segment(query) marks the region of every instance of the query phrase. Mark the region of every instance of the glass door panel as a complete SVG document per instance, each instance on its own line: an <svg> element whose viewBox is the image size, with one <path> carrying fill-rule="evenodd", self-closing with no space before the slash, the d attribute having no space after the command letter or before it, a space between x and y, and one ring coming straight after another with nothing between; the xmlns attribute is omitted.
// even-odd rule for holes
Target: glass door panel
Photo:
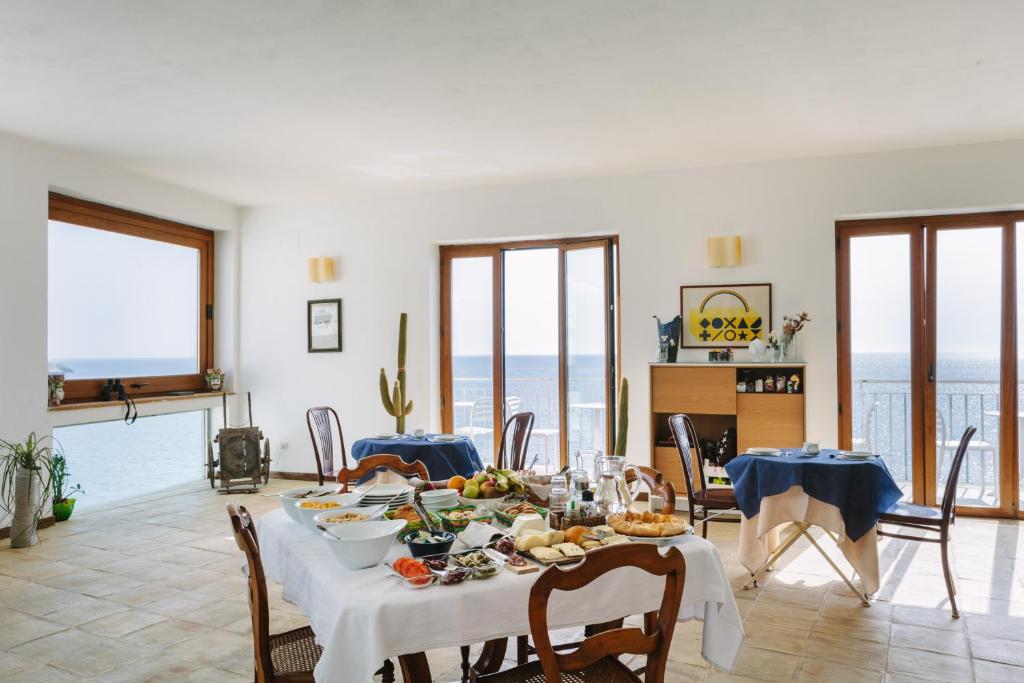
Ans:
<svg viewBox="0 0 1024 683"><path fill-rule="evenodd" d="M451 364L452 385L451 404L455 433L467 436L473 440L482 459L488 463L493 456L495 427L494 410L493 297L492 293L494 256L455 258L451 260L450 316Z"/></svg>
<svg viewBox="0 0 1024 683"><path fill-rule="evenodd" d="M912 239L909 233L850 237L849 244L850 365L852 449L879 453L909 501L913 495L913 475L912 354L913 344L911 328Z"/></svg>
<svg viewBox="0 0 1024 683"><path fill-rule="evenodd" d="M559 311L558 294L559 290L558 247L504 251L503 255L504 333L504 373L505 417L520 412L533 412L536 418L528 448L527 466L536 458L534 466L538 471L557 471L560 467L559 357L558 350Z"/></svg>
<svg viewBox="0 0 1024 683"><path fill-rule="evenodd" d="M602 244L598 246L571 247L565 250L565 338L567 433L567 450L570 464L574 464L577 452L586 450L607 452L609 439L608 424L610 417L608 407L609 392L608 363L610 325L607 246Z"/></svg>
<svg viewBox="0 0 1024 683"><path fill-rule="evenodd" d="M934 385L935 399L935 430L934 459L936 478L935 500L941 500L953 455L966 425L977 426L977 434L971 443L961 471L957 492L957 505L979 507L1000 507L1000 497L1000 390L1002 311L1002 227L972 228L941 228L928 233L934 241L934 285L932 289L935 323Z"/></svg>
<svg viewBox="0 0 1024 683"><path fill-rule="evenodd" d="M1016 381L1017 404L1016 415L1012 418L1017 421L1017 464L1018 514L1022 513L1020 500L1024 499L1024 450L1021 446L1021 439L1024 434L1024 330L1018 329L1016 337L1017 376ZM1024 223L1015 223L1015 251L1016 259L1015 263L1016 279L1016 319L1020 328L1020 322L1024 317L1024 265Z"/></svg>

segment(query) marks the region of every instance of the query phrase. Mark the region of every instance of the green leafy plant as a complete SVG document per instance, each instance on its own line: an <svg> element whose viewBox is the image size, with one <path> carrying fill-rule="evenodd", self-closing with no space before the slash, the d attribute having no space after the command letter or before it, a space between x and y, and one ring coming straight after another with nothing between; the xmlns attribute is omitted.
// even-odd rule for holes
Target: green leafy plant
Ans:
<svg viewBox="0 0 1024 683"><path fill-rule="evenodd" d="M628 429L629 386L627 378L623 377L621 381L617 414L618 420L618 425L616 431L616 436L613 454L625 456L626 452Z"/></svg>
<svg viewBox="0 0 1024 683"><path fill-rule="evenodd" d="M57 449L53 454L51 460L53 499L53 503L63 503L67 501L70 496L76 493L85 494L80 484L68 487L69 472L64 454Z"/></svg>
<svg viewBox="0 0 1024 683"><path fill-rule="evenodd" d="M52 479L52 450L47 444L49 437L38 437L33 431L23 442L10 442L0 439L0 511L16 519L20 517L24 520L27 514L29 523L25 527L17 529L17 536L27 535L33 538L36 526L43 513L46 492L50 490ZM33 477L39 482L39 498L30 502L34 507L28 511L17 509L17 482L22 471L28 473L28 479L21 479L30 483ZM24 540L16 537L15 524L12 520L12 544ZM23 544L28 546L34 541Z"/></svg>
<svg viewBox="0 0 1024 683"><path fill-rule="evenodd" d="M382 401L387 413L396 418L396 432L405 433L405 419L413 410L413 401L407 399L405 362L406 358L407 314L403 312L400 317L397 378L389 394L389 384L385 369L381 368L379 382Z"/></svg>

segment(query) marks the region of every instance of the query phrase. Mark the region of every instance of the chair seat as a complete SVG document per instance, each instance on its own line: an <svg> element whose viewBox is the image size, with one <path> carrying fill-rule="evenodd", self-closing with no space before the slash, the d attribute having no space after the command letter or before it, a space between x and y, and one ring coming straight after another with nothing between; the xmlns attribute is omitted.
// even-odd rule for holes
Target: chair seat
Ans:
<svg viewBox="0 0 1024 683"><path fill-rule="evenodd" d="M942 514L941 509L907 503L897 502L880 516L880 522L924 524L938 526L942 521Z"/></svg>
<svg viewBox="0 0 1024 683"><path fill-rule="evenodd" d="M737 503L733 489L705 489L705 490L694 492L693 497L695 503L706 508L715 509L728 509L737 507Z"/></svg>
<svg viewBox="0 0 1024 683"><path fill-rule="evenodd" d="M312 672L320 658L323 650L315 641L315 636L311 628L307 626L270 636L271 659L275 674Z"/></svg>
<svg viewBox="0 0 1024 683"><path fill-rule="evenodd" d="M642 680L624 664L615 658L606 657L579 671L571 672L561 672L564 683L635 683ZM481 683L548 683L539 661L533 661L524 665L487 675L477 676L475 680Z"/></svg>

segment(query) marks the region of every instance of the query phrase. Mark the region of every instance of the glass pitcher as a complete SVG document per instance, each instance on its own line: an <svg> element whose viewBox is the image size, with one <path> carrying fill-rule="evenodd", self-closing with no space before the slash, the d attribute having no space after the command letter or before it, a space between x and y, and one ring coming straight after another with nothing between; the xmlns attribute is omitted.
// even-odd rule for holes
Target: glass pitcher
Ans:
<svg viewBox="0 0 1024 683"><path fill-rule="evenodd" d="M634 465L627 465L625 456L603 456L596 459L596 467L599 474L595 499L603 514L613 514L626 512L639 493L641 480L639 469ZM629 490L626 478L626 472L631 469L635 471L636 477L633 490Z"/></svg>

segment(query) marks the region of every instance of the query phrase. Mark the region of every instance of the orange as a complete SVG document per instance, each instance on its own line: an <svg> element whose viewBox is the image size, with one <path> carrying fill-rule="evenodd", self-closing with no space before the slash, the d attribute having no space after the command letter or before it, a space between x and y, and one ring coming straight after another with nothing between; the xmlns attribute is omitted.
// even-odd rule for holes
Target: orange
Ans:
<svg viewBox="0 0 1024 683"><path fill-rule="evenodd" d="M466 482L466 478L458 475L454 476L448 481L447 488L450 489L462 490Z"/></svg>

